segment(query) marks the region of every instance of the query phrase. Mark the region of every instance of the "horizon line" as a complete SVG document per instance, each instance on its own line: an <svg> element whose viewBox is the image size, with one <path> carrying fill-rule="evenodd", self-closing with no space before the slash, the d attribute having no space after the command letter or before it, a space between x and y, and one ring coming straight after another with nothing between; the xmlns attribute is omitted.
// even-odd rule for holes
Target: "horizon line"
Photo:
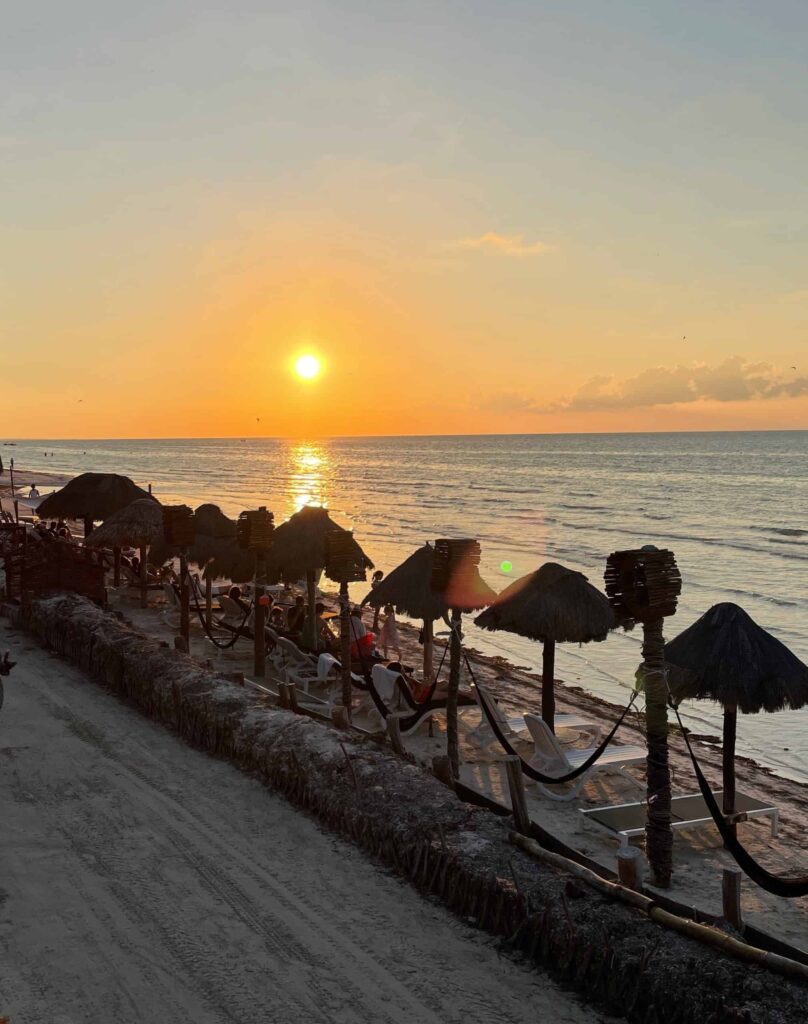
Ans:
<svg viewBox="0 0 808 1024"><path fill-rule="evenodd" d="M290 441L304 438L308 440L377 440L382 439L511 437L630 436L697 434L807 433L808 427L790 427L786 428L686 429L668 430L502 432L466 433L414 433L392 434L288 434L266 435L249 434L215 435L162 435L109 437L105 436L67 437L11 437L0 443L2 447L12 446L16 443L126 441L204 441L257 440Z"/></svg>

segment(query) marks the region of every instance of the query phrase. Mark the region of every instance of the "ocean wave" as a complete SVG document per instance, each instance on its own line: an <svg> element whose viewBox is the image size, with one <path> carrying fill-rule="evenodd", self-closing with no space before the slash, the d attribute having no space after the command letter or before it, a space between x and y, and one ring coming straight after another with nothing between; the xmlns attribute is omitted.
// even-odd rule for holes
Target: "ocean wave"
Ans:
<svg viewBox="0 0 808 1024"><path fill-rule="evenodd" d="M777 527L767 527L754 525L749 528L754 531L770 534L774 534L787 537L793 537L808 536L808 530L795 528Z"/></svg>

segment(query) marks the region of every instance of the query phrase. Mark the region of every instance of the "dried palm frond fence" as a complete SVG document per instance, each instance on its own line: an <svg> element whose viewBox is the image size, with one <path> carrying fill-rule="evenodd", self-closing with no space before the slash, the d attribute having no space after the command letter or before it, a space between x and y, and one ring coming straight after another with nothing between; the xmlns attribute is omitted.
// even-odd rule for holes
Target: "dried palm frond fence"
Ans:
<svg viewBox="0 0 808 1024"><path fill-rule="evenodd" d="M69 591L86 597L100 604L106 604L105 567L95 555L62 540L53 540L44 543L26 545L5 555L6 591L8 598L26 604L43 595L57 591Z"/></svg>
<svg viewBox="0 0 808 1024"><path fill-rule="evenodd" d="M695 939L697 925L675 918L686 933L659 926L664 914L641 895L611 884L511 833L511 820L459 802L454 793L430 774L372 742L273 707L184 655L136 632L82 599L66 594L11 610L14 620L99 682L200 749L232 761L409 880L413 886L440 899L449 909L501 939L511 951L539 963L611 1013L641 1024L738 1024L745 1021L803 1024L808 974L805 966L756 950L710 928L722 950Z"/></svg>

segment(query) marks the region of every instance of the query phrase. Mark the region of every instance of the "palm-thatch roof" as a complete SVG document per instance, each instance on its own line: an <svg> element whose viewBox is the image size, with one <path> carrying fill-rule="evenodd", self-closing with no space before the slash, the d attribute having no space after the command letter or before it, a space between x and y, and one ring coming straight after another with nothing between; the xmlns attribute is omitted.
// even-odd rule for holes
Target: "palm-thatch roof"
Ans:
<svg viewBox="0 0 808 1024"><path fill-rule="evenodd" d="M331 519L326 509L318 506L305 506L274 530L272 545L267 558L267 574L270 579L292 581L302 578L309 572L325 568L326 562L326 537L329 532L345 529ZM362 550L358 543L354 541L355 551L355 564L373 568L373 563Z"/></svg>
<svg viewBox="0 0 808 1024"><path fill-rule="evenodd" d="M155 538L162 534L162 507L156 500L147 497L133 502L122 509L107 517L101 527L91 533L85 541L88 545L98 547L149 546Z"/></svg>
<svg viewBox="0 0 808 1024"><path fill-rule="evenodd" d="M374 588L367 594L362 603L381 608L388 604L393 604L398 612L427 622L448 617L449 609L443 595L433 592L430 585L434 558L434 548L429 544L424 544L394 569Z"/></svg>
<svg viewBox="0 0 808 1024"><path fill-rule="evenodd" d="M592 641L602 641L616 625L615 617L607 597L592 585L583 574L556 563L546 563L537 570L515 581L501 592L491 606L474 620L477 625L489 630L504 630L539 641L584 643Z"/></svg>
<svg viewBox="0 0 808 1024"><path fill-rule="evenodd" d="M217 505L210 503L205 503L198 506L194 513L196 534L194 543L188 551L189 561L203 567L219 555L227 552L228 542L236 537L236 524L223 513ZM162 529L160 534L154 541L150 551L149 560L153 565L160 566L181 554L180 548L167 544Z"/></svg>
<svg viewBox="0 0 808 1024"><path fill-rule="evenodd" d="M256 556L254 551L242 549L235 538L212 540L210 558L205 562L193 560L205 565L203 575L205 579L226 579L236 583L250 582L255 577L256 563Z"/></svg>
<svg viewBox="0 0 808 1024"><path fill-rule="evenodd" d="M56 518L106 520L111 515L138 500L154 500L148 492L139 487L128 477L116 474L87 472L76 477L55 493L46 497L38 506L38 515L42 518Z"/></svg>
<svg viewBox="0 0 808 1024"><path fill-rule="evenodd" d="M737 706L743 713L772 712L787 708L799 708L808 703L808 667L783 644L760 626L740 607L732 603L721 603L712 607L694 623L665 646L666 663L674 669L670 673L670 685L677 699L694 697L712 699L726 706Z"/></svg>

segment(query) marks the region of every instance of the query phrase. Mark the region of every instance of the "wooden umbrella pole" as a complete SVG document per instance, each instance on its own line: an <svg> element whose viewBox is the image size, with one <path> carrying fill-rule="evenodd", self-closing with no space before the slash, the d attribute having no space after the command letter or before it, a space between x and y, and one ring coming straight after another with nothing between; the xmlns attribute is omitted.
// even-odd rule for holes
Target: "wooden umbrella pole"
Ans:
<svg viewBox="0 0 808 1024"><path fill-rule="evenodd" d="M254 601L254 676L261 678L265 677L266 661L266 636L265 632L266 612L266 606L264 602L266 577L266 564L265 553L259 549L256 555L256 581Z"/></svg>
<svg viewBox="0 0 808 1024"><path fill-rule="evenodd" d="M663 620L657 619L643 624L643 673L646 700L647 758L647 792L648 814L646 828L647 854L656 885L665 888L669 887L672 870L671 788L668 750L667 691L665 682Z"/></svg>
<svg viewBox="0 0 808 1024"><path fill-rule="evenodd" d="M92 516L85 516L83 521L84 527L84 536L85 540L92 533L94 526L94 520Z"/></svg>
<svg viewBox="0 0 808 1024"><path fill-rule="evenodd" d="M737 705L725 705L723 713L723 741L722 756L723 778L723 811L725 815L735 813L735 756L737 717Z"/></svg>
<svg viewBox="0 0 808 1024"><path fill-rule="evenodd" d="M180 633L189 648L190 641L190 601L187 551L183 550L180 555Z"/></svg>
<svg viewBox="0 0 808 1024"><path fill-rule="evenodd" d="M209 632L213 629L212 612L212 581L210 577L206 577L205 584L205 622L207 631Z"/></svg>
<svg viewBox="0 0 808 1024"><path fill-rule="evenodd" d="M461 656L462 656L460 628L461 624L461 611L452 608L451 615L450 668L447 695L446 716L447 738L447 752L451 767L453 778L457 779L459 774L458 713L457 715Z"/></svg>
<svg viewBox="0 0 808 1024"><path fill-rule="evenodd" d="M140 546L140 571L141 591L140 604L141 608L147 608L147 583L148 579L147 570L147 545L144 544Z"/></svg>
<svg viewBox="0 0 808 1024"><path fill-rule="evenodd" d="M120 586L121 578L121 546L113 546L113 583L116 588Z"/></svg>
<svg viewBox="0 0 808 1024"><path fill-rule="evenodd" d="M430 618L423 620L423 680L426 685L430 685L433 677L433 622Z"/></svg>
<svg viewBox="0 0 808 1024"><path fill-rule="evenodd" d="M554 683L555 641L549 639L544 641L542 661L542 692L541 696L542 706L542 718L552 732L554 732L554 716L555 712Z"/></svg>
<svg viewBox="0 0 808 1024"><path fill-rule="evenodd" d="M352 705L351 658L351 647L349 594L347 582L341 582L339 590L340 600L340 630L341 652L342 702L350 722Z"/></svg>
<svg viewBox="0 0 808 1024"><path fill-rule="evenodd" d="M316 597L314 570L307 569L306 574L307 596L307 616L306 623L307 629L304 629L303 636L304 643L308 644L311 648L316 650L317 638L314 634L315 628L314 624Z"/></svg>

